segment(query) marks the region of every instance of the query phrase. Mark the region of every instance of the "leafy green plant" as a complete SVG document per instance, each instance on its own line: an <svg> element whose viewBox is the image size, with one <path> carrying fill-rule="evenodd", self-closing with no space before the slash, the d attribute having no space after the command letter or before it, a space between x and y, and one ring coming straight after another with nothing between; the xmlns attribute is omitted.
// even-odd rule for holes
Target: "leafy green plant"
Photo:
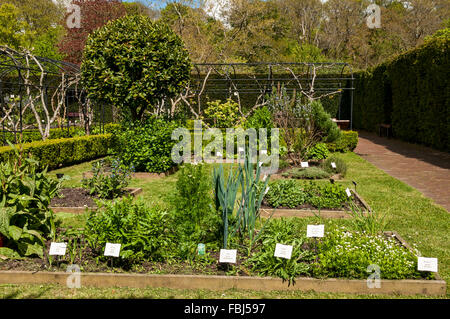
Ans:
<svg viewBox="0 0 450 319"><path fill-rule="evenodd" d="M319 160L326 159L329 155L330 153L326 144L324 143L317 143L308 150L307 157L309 159L314 159Z"/></svg>
<svg viewBox="0 0 450 319"><path fill-rule="evenodd" d="M301 205L305 203L307 199L307 195L298 185L294 180L277 180L269 184L269 190L264 198L268 205L275 208L280 207L285 207L294 208Z"/></svg>
<svg viewBox="0 0 450 319"><path fill-rule="evenodd" d="M351 221L354 228L359 231L367 233L371 235L376 235L382 233L385 229L388 223L386 218L386 214L382 215L376 211L366 211L355 205L355 204L351 203L350 206L351 210L349 213L352 217Z"/></svg>
<svg viewBox="0 0 450 319"><path fill-rule="evenodd" d="M124 192L124 188L127 187L131 178L131 172L133 171L133 167L129 168L121 166L119 159L113 159L110 164L111 172L107 172L105 162L104 160L92 163L92 170L93 176L90 178L83 178L82 183L83 187L88 190L91 195L98 195L99 198L106 199L113 199L121 196Z"/></svg>
<svg viewBox="0 0 450 319"><path fill-rule="evenodd" d="M322 168L311 166L313 167L303 168L294 168L289 171L285 172L288 177L290 176L290 177L298 179L321 179L328 178L332 175L328 172L321 169Z"/></svg>
<svg viewBox="0 0 450 319"><path fill-rule="evenodd" d="M39 162L30 157L23 157L23 150L18 148L10 143L11 148L14 152L14 156L9 161L0 163L0 178L1 182L0 193L0 233L6 240L6 247L2 247L2 254L12 256L17 256L17 253L22 256L27 256L36 255L42 258L46 239L55 237L55 228L53 212L49 208L52 198L57 195L61 187L62 180L55 180L48 176L46 168L40 171Z"/></svg>
<svg viewBox="0 0 450 319"><path fill-rule="evenodd" d="M322 169L332 174L340 174L343 178L346 174L347 170L347 166L345 161L341 158L337 156L333 155L329 157L320 165ZM335 163L336 167L337 168L332 167L331 163Z"/></svg>
<svg viewBox="0 0 450 319"><path fill-rule="evenodd" d="M300 235L298 230L293 223L284 218L271 220L267 225L264 233L260 238L261 249L255 252L247 261L247 263L253 271L262 276L275 276L283 279L283 281L287 281L291 284L295 284L295 279L302 275L308 275L310 272L310 263L313 259L313 253L307 249L304 249L306 242L306 238L305 234ZM290 259L279 258L274 256L275 248L277 243L293 246L292 254Z"/></svg>
<svg viewBox="0 0 450 319"><path fill-rule="evenodd" d="M257 222L260 216L260 208L270 177L268 176L259 186L261 171L261 165L254 165L251 161L249 153L247 151L245 158L244 166L242 169L240 164L239 166L243 173L241 176L241 198L236 216L236 223L232 232L232 234L236 233L240 236L241 244L244 238L249 241L247 248L248 256L250 253L254 243L263 232L265 224L270 218L266 220L263 226L257 231Z"/></svg>
<svg viewBox="0 0 450 319"><path fill-rule="evenodd" d="M204 111L204 121L213 127L220 128L231 128L237 125L242 119L239 113L239 105L230 98L226 102L222 103L220 100L212 101L207 103L207 107Z"/></svg>
<svg viewBox="0 0 450 319"><path fill-rule="evenodd" d="M120 254L121 259L126 260L132 263L140 261L144 259L159 260L163 260L170 255L170 250L173 244L173 239L167 212L162 210L157 207L147 207L141 199L134 203L132 197L121 198L111 202L96 201L99 207L98 211L91 211L87 220L84 234L88 244L99 256L103 254L103 250L107 242L122 244Z"/></svg>
<svg viewBox="0 0 450 319"><path fill-rule="evenodd" d="M175 121L166 121L160 118L150 117L146 121L130 123L122 126L122 131L117 136L116 152L121 159L124 165L131 166L132 164L137 172L147 172L162 173L167 171L176 165L171 158L171 151L176 142L171 137L172 131L181 125Z"/></svg>
<svg viewBox="0 0 450 319"><path fill-rule="evenodd" d="M202 162L197 164L184 164L178 173L178 179L176 183L176 190L170 198L174 211L171 213L172 221L180 243L179 248L187 243L191 243L187 249L179 249L183 256L194 255L198 243L213 241L217 239L218 226L220 220L214 210L212 194L211 190L212 180L207 171L206 165Z"/></svg>
<svg viewBox="0 0 450 319"><path fill-rule="evenodd" d="M342 207L344 203L348 202L352 199L347 196L344 187L338 184L319 184L310 182L309 184L305 185L305 191L308 195L308 203L315 207L320 208L338 208Z"/></svg>
<svg viewBox="0 0 450 319"><path fill-rule="evenodd" d="M335 227L325 232L327 233L318 244L318 260L314 265L313 270L314 276L340 278L338 277L363 279L368 277L367 268L369 265L374 264L380 267L380 274L383 279L407 279L430 277L430 273L425 273L417 271L417 257L410 251L398 243L395 238L387 237L383 235L373 235L356 231L349 232L342 228Z"/></svg>
<svg viewBox="0 0 450 319"><path fill-rule="evenodd" d="M232 220L234 208L236 201L237 192L241 181L242 171L241 166L234 174L231 164L226 183L225 181L225 175L223 166L221 163L217 169L215 166L213 175L214 185L215 209L220 213L222 222L221 225L221 233L223 240L223 248L226 249L228 245L229 229L229 225Z"/></svg>

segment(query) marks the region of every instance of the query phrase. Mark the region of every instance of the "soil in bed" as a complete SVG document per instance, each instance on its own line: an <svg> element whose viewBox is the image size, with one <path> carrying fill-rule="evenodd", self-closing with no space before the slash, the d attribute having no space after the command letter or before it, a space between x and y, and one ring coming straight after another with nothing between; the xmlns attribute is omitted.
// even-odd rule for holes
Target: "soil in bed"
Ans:
<svg viewBox="0 0 450 319"><path fill-rule="evenodd" d="M83 188L62 188L60 191L60 197L54 197L51 202L50 207L83 207L85 206L90 207L95 207L97 206L94 199L100 199L98 196L89 194L89 191ZM130 194L132 190L124 190L123 196Z"/></svg>

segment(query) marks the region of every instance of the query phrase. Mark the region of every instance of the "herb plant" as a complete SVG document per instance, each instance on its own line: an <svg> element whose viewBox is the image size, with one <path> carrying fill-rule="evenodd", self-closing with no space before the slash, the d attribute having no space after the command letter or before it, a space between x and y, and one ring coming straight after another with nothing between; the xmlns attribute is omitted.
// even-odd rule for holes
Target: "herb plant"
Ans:
<svg viewBox="0 0 450 319"><path fill-rule="evenodd" d="M106 199L113 199L118 197L123 194L125 186L127 187L131 178L131 173L134 167L128 168L121 166L120 159L113 159L111 162L111 172L107 172L106 169L105 161L103 160L93 163L92 168L93 178L83 178L82 183L83 187L87 189L91 195L98 195L99 198Z"/></svg>

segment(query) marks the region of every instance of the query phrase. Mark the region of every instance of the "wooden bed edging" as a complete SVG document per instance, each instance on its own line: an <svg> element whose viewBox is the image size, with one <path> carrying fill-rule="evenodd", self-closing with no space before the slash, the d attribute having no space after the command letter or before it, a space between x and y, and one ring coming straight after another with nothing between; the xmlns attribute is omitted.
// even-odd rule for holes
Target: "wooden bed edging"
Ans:
<svg viewBox="0 0 450 319"><path fill-rule="evenodd" d="M80 287L119 287L142 288L150 287L154 288L191 289L225 290L230 289L241 289L263 291L308 291L334 293L371 294L426 295L432 296L446 295L446 283L436 272L434 280L418 280L414 279L396 280L390 280L380 279L380 288L368 288L367 280L355 279L321 279L301 277L296 279L295 285L290 285L279 278L265 277L235 276L200 275L175 275L169 274L165 275L155 274L91 273L80 273ZM61 272L4 271L0 271L0 284L54 284L67 285L68 279L74 274ZM403 246L413 252L413 248L395 231L386 231L385 235L395 238Z"/></svg>
<svg viewBox="0 0 450 319"><path fill-rule="evenodd" d="M330 279L298 278L293 286L278 278L264 277L191 275L129 274L89 273L80 273L80 287L119 287L142 288L150 287L155 288L161 287L175 289L201 289L216 290L239 289L263 291L307 291L337 293L368 294L435 295L446 295L446 282L442 280L381 280L380 288L369 288L366 280L346 279ZM54 284L67 285L68 277L74 274L60 272L41 272L13 271L0 271L0 284Z"/></svg>
<svg viewBox="0 0 450 319"><path fill-rule="evenodd" d="M321 210L319 215L319 210L297 209L261 208L261 217L268 218L273 212L272 218L291 217L296 217L300 218L320 216L320 217L325 218L347 219L352 217L349 211L343 210ZM350 190L354 195L364 206L364 210L363 214L367 215L367 213L372 211L370 207L356 191Z"/></svg>

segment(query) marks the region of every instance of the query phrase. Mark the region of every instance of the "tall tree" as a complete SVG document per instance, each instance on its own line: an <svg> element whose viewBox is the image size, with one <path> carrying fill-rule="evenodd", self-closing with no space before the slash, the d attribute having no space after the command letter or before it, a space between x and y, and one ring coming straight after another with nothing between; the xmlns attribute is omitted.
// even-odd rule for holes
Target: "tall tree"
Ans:
<svg viewBox="0 0 450 319"><path fill-rule="evenodd" d="M70 24L64 23L66 34L59 44L59 48L66 56L65 60L76 64L80 64L82 60L83 49L84 49L88 35L90 34L95 30L104 25L109 21L114 20L123 16L126 15L126 10L122 3L118 0L73 0L72 4L79 6L81 15L81 24L80 28L73 28ZM71 12L66 14L66 19L70 16Z"/></svg>

